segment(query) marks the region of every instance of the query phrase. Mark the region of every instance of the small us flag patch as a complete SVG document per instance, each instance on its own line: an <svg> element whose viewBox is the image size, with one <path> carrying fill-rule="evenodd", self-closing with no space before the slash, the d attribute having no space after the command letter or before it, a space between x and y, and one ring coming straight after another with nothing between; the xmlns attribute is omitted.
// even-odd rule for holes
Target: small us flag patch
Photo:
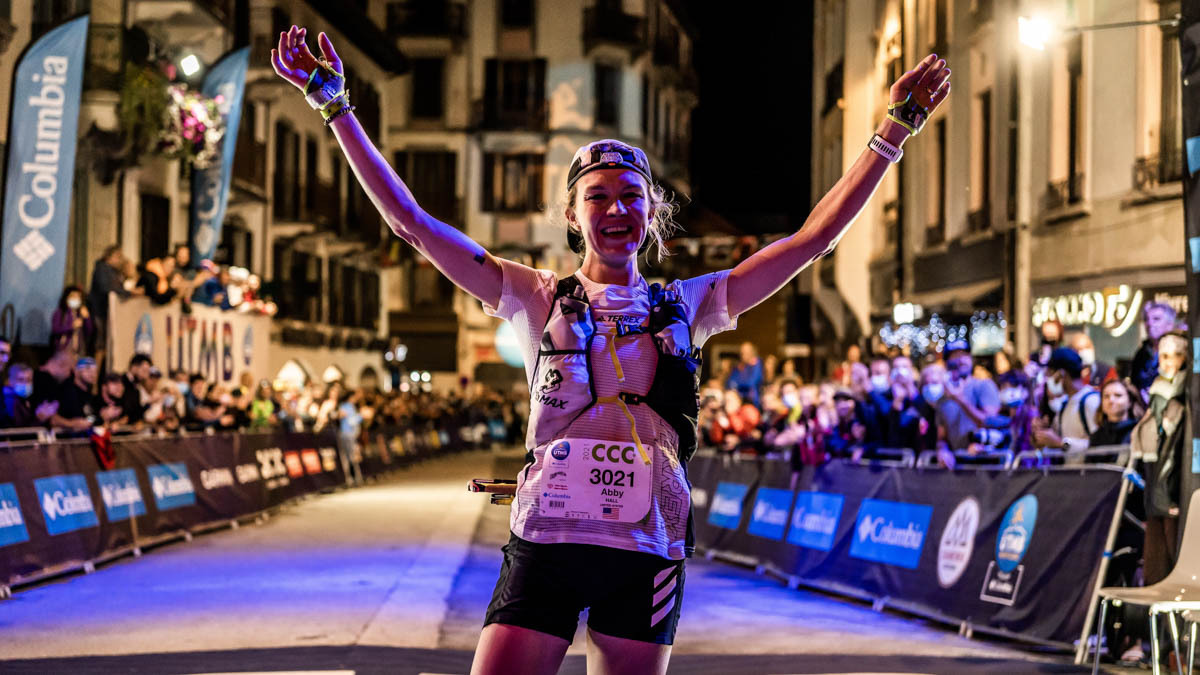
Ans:
<svg viewBox="0 0 1200 675"><path fill-rule="evenodd" d="M619 507L610 507L606 506L602 508L602 518L605 519L616 520L619 516Z"/></svg>

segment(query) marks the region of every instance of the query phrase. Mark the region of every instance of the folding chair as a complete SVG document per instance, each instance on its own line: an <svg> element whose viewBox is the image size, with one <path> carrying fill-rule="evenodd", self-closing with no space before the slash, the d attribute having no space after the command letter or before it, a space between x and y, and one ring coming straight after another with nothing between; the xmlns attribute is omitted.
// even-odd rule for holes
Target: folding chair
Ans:
<svg viewBox="0 0 1200 675"><path fill-rule="evenodd" d="M1157 622L1158 614L1167 614L1176 656L1181 656L1179 645L1179 630L1176 612L1190 611L1193 615L1200 614L1200 490L1191 495L1187 521L1184 525L1184 537L1179 550L1179 559L1166 578L1150 586L1142 587L1106 587L1100 589L1101 608L1095 635L1096 652L1094 658L1093 675L1099 674L1100 640L1109 603L1115 601L1149 606L1153 671L1154 675L1160 675L1160 649ZM1182 658L1178 660L1178 675L1183 675Z"/></svg>

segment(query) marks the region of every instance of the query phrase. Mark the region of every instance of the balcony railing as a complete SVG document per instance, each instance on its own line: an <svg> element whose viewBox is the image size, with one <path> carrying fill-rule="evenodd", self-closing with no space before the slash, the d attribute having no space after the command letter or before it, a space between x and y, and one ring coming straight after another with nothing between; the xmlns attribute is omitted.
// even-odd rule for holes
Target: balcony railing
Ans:
<svg viewBox="0 0 1200 675"><path fill-rule="evenodd" d="M307 217L323 230L336 231L341 218L339 195L334 185L319 180L314 184L309 186L311 197Z"/></svg>
<svg viewBox="0 0 1200 675"><path fill-rule="evenodd" d="M1044 198L1044 209L1050 211L1070 205L1079 203L1083 199L1084 183L1085 174L1079 173L1068 179L1049 183Z"/></svg>
<svg viewBox="0 0 1200 675"><path fill-rule="evenodd" d="M416 0L405 2L393 2L387 5L387 30L402 37L409 36L432 37L448 37L456 40L465 37L465 5L460 3L425 0Z"/></svg>
<svg viewBox="0 0 1200 675"><path fill-rule="evenodd" d="M585 50L589 51L599 44L608 44L639 51L646 46L646 23L645 18L610 9L598 7L585 8L583 37Z"/></svg>
<svg viewBox="0 0 1200 675"><path fill-rule="evenodd" d="M1160 154L1136 159L1133 168L1133 181L1135 189L1142 191L1148 191L1164 185L1182 180L1183 176L1183 153L1177 150L1168 154Z"/></svg>
<svg viewBox="0 0 1200 675"><path fill-rule="evenodd" d="M990 205L985 203L980 209L968 213L967 222L967 230L971 233L981 232L990 228Z"/></svg>
<svg viewBox="0 0 1200 675"><path fill-rule="evenodd" d="M946 240L945 229L945 221L928 225L925 231L925 246L934 246L942 243Z"/></svg>

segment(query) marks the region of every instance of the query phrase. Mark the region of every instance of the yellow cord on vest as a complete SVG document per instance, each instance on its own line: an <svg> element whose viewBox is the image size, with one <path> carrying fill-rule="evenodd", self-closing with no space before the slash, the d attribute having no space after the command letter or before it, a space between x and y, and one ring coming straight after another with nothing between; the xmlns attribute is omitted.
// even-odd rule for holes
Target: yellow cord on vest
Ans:
<svg viewBox="0 0 1200 675"><path fill-rule="evenodd" d="M597 397L597 403L614 403L620 406L630 424L631 435L636 446L646 465L651 465L651 458L644 448L637 433L635 420L624 401L617 396Z"/></svg>
<svg viewBox="0 0 1200 675"><path fill-rule="evenodd" d="M615 345L616 336L614 333L607 341L607 345L614 367L616 376L619 381L624 382L625 378L616 352Z"/></svg>

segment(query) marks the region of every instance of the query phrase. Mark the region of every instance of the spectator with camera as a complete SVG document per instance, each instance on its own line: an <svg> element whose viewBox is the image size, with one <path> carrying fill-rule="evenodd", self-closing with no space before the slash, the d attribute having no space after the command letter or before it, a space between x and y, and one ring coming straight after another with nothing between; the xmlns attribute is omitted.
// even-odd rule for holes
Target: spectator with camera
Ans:
<svg viewBox="0 0 1200 675"><path fill-rule="evenodd" d="M93 352L96 329L90 310L87 306L83 289L78 286L71 285L64 288L57 307L51 316L51 346L69 346L76 354L89 354Z"/></svg>
<svg viewBox="0 0 1200 675"><path fill-rule="evenodd" d="M937 425L941 436L950 450L964 450L974 441L976 431L987 426L987 419L1000 411L1000 401L996 384L990 379L980 379L973 376L975 366L967 340L955 340L945 345L947 378L942 396L934 406L937 411Z"/></svg>
<svg viewBox="0 0 1200 675"><path fill-rule="evenodd" d="M867 428L861 416L861 406L851 390L843 387L836 390L833 397L837 418L837 422L825 438L825 449L829 458L842 458L856 461L862 457L865 447Z"/></svg>
<svg viewBox="0 0 1200 675"><path fill-rule="evenodd" d="M1100 394L1084 380L1084 365L1078 354L1069 347L1059 347L1053 351L1046 368L1046 396L1051 399L1064 399L1062 405L1047 424L1038 419L1033 426L1035 444L1041 448L1061 449L1065 451L1084 450L1089 447L1089 439L1094 428L1097 412L1100 408Z"/></svg>
<svg viewBox="0 0 1200 675"><path fill-rule="evenodd" d="M756 441L757 429L761 419L758 409L749 402L745 402L736 390L730 388L724 392L722 408L715 414L713 425L710 429L710 437L718 448L727 453L751 446Z"/></svg>

